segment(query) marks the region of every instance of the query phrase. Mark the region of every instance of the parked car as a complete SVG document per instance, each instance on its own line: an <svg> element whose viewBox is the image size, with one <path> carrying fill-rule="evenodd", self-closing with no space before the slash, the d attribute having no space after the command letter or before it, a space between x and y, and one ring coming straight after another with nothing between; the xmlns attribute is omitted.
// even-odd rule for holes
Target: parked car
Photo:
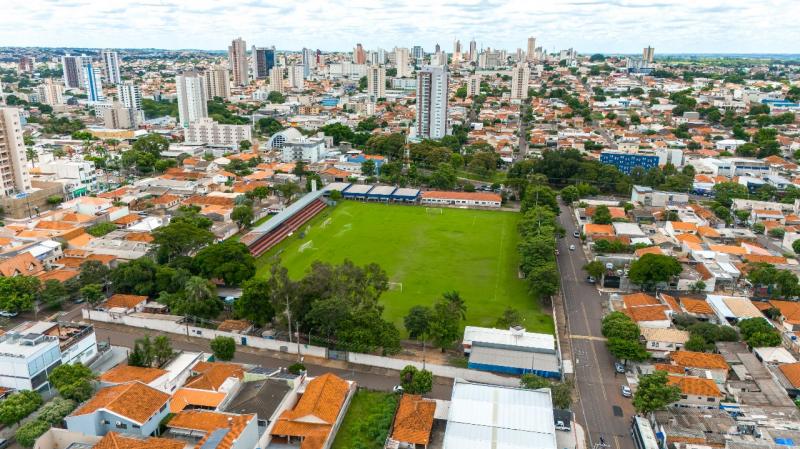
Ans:
<svg viewBox="0 0 800 449"><path fill-rule="evenodd" d="M569 249L570 251L574 251L575 249L575 245L570 245Z"/></svg>
<svg viewBox="0 0 800 449"><path fill-rule="evenodd" d="M557 420L555 424L555 429L561 431L569 431L572 429L566 425L565 424L563 420Z"/></svg>
<svg viewBox="0 0 800 449"><path fill-rule="evenodd" d="M586 280L587 282L592 284L596 283L596 279L592 276L587 276Z"/></svg>
<svg viewBox="0 0 800 449"><path fill-rule="evenodd" d="M404 388L400 385L395 385L393 388L393 392L398 394L402 394L404 392Z"/></svg>
<svg viewBox="0 0 800 449"><path fill-rule="evenodd" d="M576 238L580 238L580 233L577 231L576 230L573 234L574 237Z"/></svg>
<svg viewBox="0 0 800 449"><path fill-rule="evenodd" d="M629 386L625 385L624 384L621 388L621 393L623 397L629 398L632 396L632 392Z"/></svg>
<svg viewBox="0 0 800 449"><path fill-rule="evenodd" d="M9 443L7 439L0 439L0 449L6 449L9 445Z"/></svg>
<svg viewBox="0 0 800 449"><path fill-rule="evenodd" d="M8 311L2 310L4 311L0 311L0 317L14 317L18 316L18 312L12 311Z"/></svg>
<svg viewBox="0 0 800 449"><path fill-rule="evenodd" d="M625 365L619 362L615 362L614 366L615 370L617 373L624 374L625 372Z"/></svg>

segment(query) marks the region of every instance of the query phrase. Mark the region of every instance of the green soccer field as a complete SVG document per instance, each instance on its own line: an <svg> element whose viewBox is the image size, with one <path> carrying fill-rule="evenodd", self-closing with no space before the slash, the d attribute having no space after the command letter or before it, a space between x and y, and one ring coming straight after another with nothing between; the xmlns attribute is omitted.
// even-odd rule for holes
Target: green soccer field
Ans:
<svg viewBox="0 0 800 449"><path fill-rule="evenodd" d="M517 277L518 255L516 248L518 241L517 225L520 214L511 212L424 207L343 201L335 207L326 209L303 228L307 235L301 239L298 231L257 260L259 275L267 276L269 260L277 253L293 279L301 278L315 259L337 264L348 258L360 266L374 261L385 270L392 284L390 290L383 294L381 300L385 307L384 317L393 321L404 334L402 319L413 305L432 305L444 291L458 290L467 304L467 325L492 326L507 306L519 310L525 318L525 326L529 331L554 333L552 319L527 292L524 281Z"/></svg>

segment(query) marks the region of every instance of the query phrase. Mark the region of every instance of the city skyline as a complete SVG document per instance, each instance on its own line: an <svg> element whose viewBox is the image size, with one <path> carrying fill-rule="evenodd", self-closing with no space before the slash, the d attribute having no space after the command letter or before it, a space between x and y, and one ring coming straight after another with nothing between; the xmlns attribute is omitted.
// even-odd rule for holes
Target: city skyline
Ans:
<svg viewBox="0 0 800 449"><path fill-rule="evenodd" d="M437 42L449 52L455 39L467 42L474 38L480 47L502 48L510 51L527 46L527 38L533 36L546 51L574 48L582 53L636 53L649 44L660 53L789 53L798 51L793 43L800 40L800 30L774 27L776 13L784 17L800 16L800 4L787 0L776 0L759 2L727 1L694 2L687 0L565 0L546 4L502 2L481 0L436 4L413 0L400 10L385 2L329 2L314 0L291 5L259 0L232 3L203 0L186 5L177 0L155 0L137 3L127 0L113 0L99 4L90 0L10 0L10 6L0 20L0 42L7 46L36 47L143 48L225 50L234 36L240 36L249 44L291 50L318 48L328 51L350 51L360 41L365 49L422 46L430 53ZM381 33L365 32L377 24ZM60 22L70 16L69 27Z"/></svg>

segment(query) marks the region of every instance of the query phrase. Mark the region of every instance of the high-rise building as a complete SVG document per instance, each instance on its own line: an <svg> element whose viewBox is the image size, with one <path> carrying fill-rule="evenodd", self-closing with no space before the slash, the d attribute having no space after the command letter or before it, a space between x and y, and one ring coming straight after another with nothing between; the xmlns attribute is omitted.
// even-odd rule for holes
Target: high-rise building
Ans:
<svg viewBox="0 0 800 449"><path fill-rule="evenodd" d="M35 66L35 58L27 56L21 56L18 62L18 71L21 73L33 73Z"/></svg>
<svg viewBox="0 0 800 449"><path fill-rule="evenodd" d="M536 60L536 41L535 37L529 37L527 41L527 51L526 53L527 61L531 62Z"/></svg>
<svg viewBox="0 0 800 449"><path fill-rule="evenodd" d="M643 49L643 55L642 60L645 62L649 63L653 63L654 61L654 48L649 46Z"/></svg>
<svg viewBox="0 0 800 449"><path fill-rule="evenodd" d="M313 49L303 48L302 53L302 59L304 71L304 77L309 77L311 69L316 68L316 55Z"/></svg>
<svg viewBox="0 0 800 449"><path fill-rule="evenodd" d="M30 176L27 166L26 152L19 110L15 108L0 108L0 195L8 196L29 191L32 189Z"/></svg>
<svg viewBox="0 0 800 449"><path fill-rule="evenodd" d="M102 87L102 71L100 67L98 67L96 63L90 61L83 66L83 85L87 95L87 100L90 102L99 102L105 100Z"/></svg>
<svg viewBox="0 0 800 449"><path fill-rule="evenodd" d="M448 59L446 52L439 50L432 55L431 58L430 64L432 65L436 65L443 66L447 65Z"/></svg>
<svg viewBox="0 0 800 449"><path fill-rule="evenodd" d="M207 95L204 89L203 77L193 71L189 71L176 76L176 85L180 123L185 129L191 123L202 118L207 117Z"/></svg>
<svg viewBox="0 0 800 449"><path fill-rule="evenodd" d="M292 89L304 89L304 65L290 65L288 68L288 73L289 83Z"/></svg>
<svg viewBox="0 0 800 449"><path fill-rule="evenodd" d="M85 61L91 59L84 56L74 56L66 55L61 58L62 64L63 76L64 84L67 89L74 88L81 88L83 84L83 74L82 72Z"/></svg>
<svg viewBox="0 0 800 449"><path fill-rule="evenodd" d="M470 41L469 46L469 60L472 62L477 62L478 55L477 48L477 44L475 40L474 39Z"/></svg>
<svg viewBox="0 0 800 449"><path fill-rule="evenodd" d="M410 77L412 72L411 70L409 58L409 52L408 48L395 48L394 50L396 70L397 71L396 76L402 78L406 77Z"/></svg>
<svg viewBox="0 0 800 449"><path fill-rule="evenodd" d="M417 81L416 104L417 109L416 132L418 138L425 138L439 139L447 135L447 126L448 74L445 66L424 66L417 74Z"/></svg>
<svg viewBox="0 0 800 449"><path fill-rule="evenodd" d="M470 97L481 94L480 93L481 74L474 74L467 77L467 97Z"/></svg>
<svg viewBox="0 0 800 449"><path fill-rule="evenodd" d="M424 57L424 52L423 47L419 46L413 46L412 48L411 55L417 62L421 62Z"/></svg>
<svg viewBox="0 0 800 449"><path fill-rule="evenodd" d="M244 140L252 141L252 126L248 124L246 125L221 124L210 118L204 118L191 123L185 133L185 142L196 144L219 145L229 146L235 149L239 149L239 143Z"/></svg>
<svg viewBox="0 0 800 449"><path fill-rule="evenodd" d="M140 87L131 81L126 81L117 86L117 92L118 100L122 103L124 107L142 110L142 95Z"/></svg>
<svg viewBox="0 0 800 449"><path fill-rule="evenodd" d="M461 61L462 57L462 52L460 40L455 39L454 43L453 58L453 62L457 62Z"/></svg>
<svg viewBox="0 0 800 449"><path fill-rule="evenodd" d="M385 98L385 68L382 66L376 65L368 67L367 78L367 91L371 101L375 101L379 98Z"/></svg>
<svg viewBox="0 0 800 449"><path fill-rule="evenodd" d="M525 62L520 62L512 70L511 94L511 99L526 99L528 96L528 88L530 77L530 66Z"/></svg>
<svg viewBox="0 0 800 449"><path fill-rule="evenodd" d="M233 76L233 82L235 86L245 86L249 83L248 74L248 64L246 50L246 42L241 38L234 39L228 49L229 66Z"/></svg>
<svg viewBox="0 0 800 449"><path fill-rule="evenodd" d="M103 64L103 73L106 83L118 85L122 83L120 67L120 62L118 54L116 51L108 50L103 50L101 53L101 57Z"/></svg>
<svg viewBox="0 0 800 449"><path fill-rule="evenodd" d="M366 64L366 54L361 43L358 43L354 49L353 56L353 62L356 64Z"/></svg>
<svg viewBox="0 0 800 449"><path fill-rule="evenodd" d="M203 75L204 91L210 100L217 97L227 100L230 96L230 92L229 71L223 67L216 66L208 69Z"/></svg>
<svg viewBox="0 0 800 449"><path fill-rule="evenodd" d="M284 92L283 73L283 68L276 66L271 69L269 76L269 86L271 91L282 93Z"/></svg>
<svg viewBox="0 0 800 449"><path fill-rule="evenodd" d="M441 48L439 44L437 43L435 46L434 53L439 53L441 50Z"/></svg>
<svg viewBox="0 0 800 449"><path fill-rule="evenodd" d="M265 79L269 77L269 72L275 65L275 51L274 47L269 48L263 47L258 47L252 46L252 71L254 79Z"/></svg>
<svg viewBox="0 0 800 449"><path fill-rule="evenodd" d="M102 112L102 116L105 128L114 129L130 129L138 127L139 111L133 108L125 107L121 102L115 101L111 106L103 109Z"/></svg>
<svg viewBox="0 0 800 449"><path fill-rule="evenodd" d="M64 92L64 86L56 82L52 79L48 77L43 83L36 87L36 91L39 96L41 103L53 106L64 104L63 94Z"/></svg>

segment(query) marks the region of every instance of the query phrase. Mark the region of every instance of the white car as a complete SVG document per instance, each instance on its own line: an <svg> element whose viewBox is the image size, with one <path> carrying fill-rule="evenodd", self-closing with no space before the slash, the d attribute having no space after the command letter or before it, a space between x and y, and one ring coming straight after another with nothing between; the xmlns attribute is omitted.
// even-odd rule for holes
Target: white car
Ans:
<svg viewBox="0 0 800 449"><path fill-rule="evenodd" d="M575 245L570 245L569 248L570 251L574 251L575 249Z"/></svg>
<svg viewBox="0 0 800 449"><path fill-rule="evenodd" d="M18 312L8 311L0 311L0 317L16 317L18 314Z"/></svg>
<svg viewBox="0 0 800 449"><path fill-rule="evenodd" d="M393 388L393 392L397 394L401 394L404 392L404 388L400 385L395 385Z"/></svg>
<svg viewBox="0 0 800 449"><path fill-rule="evenodd" d="M624 384L621 388L621 393L624 397L629 398L632 396L632 392L629 386L625 385Z"/></svg>
<svg viewBox="0 0 800 449"><path fill-rule="evenodd" d="M570 427L566 426L563 420L558 420L555 425L555 429L561 431L570 431Z"/></svg>

